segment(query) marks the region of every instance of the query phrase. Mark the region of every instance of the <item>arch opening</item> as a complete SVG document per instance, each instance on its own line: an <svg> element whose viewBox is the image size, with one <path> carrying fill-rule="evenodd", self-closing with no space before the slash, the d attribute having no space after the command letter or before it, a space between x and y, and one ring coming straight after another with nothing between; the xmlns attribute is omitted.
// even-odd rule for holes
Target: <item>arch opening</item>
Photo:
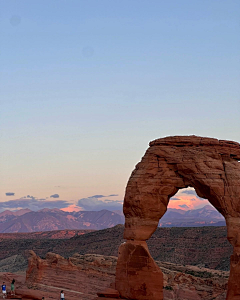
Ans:
<svg viewBox="0 0 240 300"><path fill-rule="evenodd" d="M167 210L159 221L159 227L191 227L214 226L226 226L225 220L222 214L218 212L208 199L202 198L198 196L194 188L189 187L185 188L179 189L175 195L171 197L168 203Z"/></svg>

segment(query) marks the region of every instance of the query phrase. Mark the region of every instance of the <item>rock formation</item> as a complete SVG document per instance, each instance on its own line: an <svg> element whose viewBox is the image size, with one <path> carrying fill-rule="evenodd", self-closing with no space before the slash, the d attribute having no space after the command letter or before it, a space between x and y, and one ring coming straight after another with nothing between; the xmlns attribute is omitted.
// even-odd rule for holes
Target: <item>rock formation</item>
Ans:
<svg viewBox="0 0 240 300"><path fill-rule="evenodd" d="M122 296L130 299L149 300L149 293L154 285L154 292L150 300L162 300L162 282L160 272L152 262L151 257L147 255L147 245L142 243L149 238L157 228L160 219L166 212L169 200L181 188L194 187L199 197L205 198L225 217L228 230L228 239L234 248L231 258L230 274L228 286L227 300L240 300L240 198L240 144L235 142L192 136L173 136L152 141L141 162L137 164L128 182L124 202L125 228L124 237L128 241L120 248L116 278L116 288ZM154 273L159 274L150 281L142 275ZM141 261L139 270L136 264L132 262L131 256L134 251L134 262ZM143 287L137 291L133 289L135 285ZM137 251L137 245L142 245L141 250ZM124 267L123 263L125 258L127 262ZM128 277L132 280L124 280Z"/></svg>
<svg viewBox="0 0 240 300"><path fill-rule="evenodd" d="M99 255L82 255L76 254L67 259L55 253L47 253L46 259L42 259L31 250L28 264L28 268L26 272L26 284L29 289L38 289L43 286L44 287L57 289L59 294L61 289L65 291L65 297L69 299L78 299L87 300L94 299L97 292L100 292L102 288L107 288L111 282L114 282L114 278L116 265L117 262L116 257L106 257ZM54 298L56 298L55 294Z"/></svg>
<svg viewBox="0 0 240 300"><path fill-rule="evenodd" d="M115 274L117 261L117 257L91 254L83 255L76 254L72 257L66 259L54 253L49 253L45 259L42 259L32 252L29 261L29 266L26 275L26 285L17 286L17 295L29 295L35 298L45 296L45 299L58 299L60 290L63 289L67 299L78 300L94 300L98 293L99 300L104 298L119 299L119 294L111 283L115 281ZM164 300L199 300L197 299L211 300L214 298L218 300L224 300L226 296L226 289L229 272L199 268L195 266L185 266L169 263L156 261L152 261L146 248L145 242L137 243L133 242L130 247L131 255L125 263L130 267L132 271L130 281L135 282L135 273L139 270L144 278L149 275L147 278L147 285L151 285L153 289L148 299L152 299L154 292L154 278L158 276L159 280L163 280L163 290ZM140 287L137 282L135 288L131 290L132 296L136 298L134 294L140 290L144 291L144 286ZM155 269L156 273L148 274L147 268L140 269L146 264ZM121 247L120 251L125 255L126 248ZM124 288L127 278L123 277L122 283ZM163 276L158 271L158 267L162 268ZM141 261L139 261L139 253L141 256ZM124 267L119 271L124 272ZM134 268L137 264L138 270ZM20 279L16 278L18 284ZM110 284L111 289L107 288ZM8 278L7 282L11 282Z"/></svg>
<svg viewBox="0 0 240 300"><path fill-rule="evenodd" d="M131 241L122 244L119 249L119 256L117 268L116 272L118 281L117 282L117 289L121 292L121 296L130 299L140 299L139 295L145 299L163 299L163 275L161 271L150 255L147 245L145 241Z"/></svg>

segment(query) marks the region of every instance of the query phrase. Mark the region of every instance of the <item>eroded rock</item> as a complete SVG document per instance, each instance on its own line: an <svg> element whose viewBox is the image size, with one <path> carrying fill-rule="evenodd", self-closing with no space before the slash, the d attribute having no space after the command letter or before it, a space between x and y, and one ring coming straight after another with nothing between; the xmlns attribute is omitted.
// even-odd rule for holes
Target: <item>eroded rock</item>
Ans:
<svg viewBox="0 0 240 300"><path fill-rule="evenodd" d="M26 272L26 284L29 289L38 289L42 286L46 288L52 287L60 293L60 290L65 290L66 298L71 299L79 299L79 297L84 300L94 299L97 292L99 292L103 289L108 288L110 283L114 281L114 277L116 265L116 257L107 257L100 255L84 255L76 254L71 257L66 259L58 254L52 253L47 253L46 259L42 259L36 255L32 250L28 262L28 268Z"/></svg>
<svg viewBox="0 0 240 300"><path fill-rule="evenodd" d="M228 239L234 248L231 263L227 300L240 300L239 259L240 231L240 162L240 144L235 142L192 136L174 136L160 139L150 142L150 146L146 152L140 163L137 164L127 184L124 205L125 225L124 238L128 240L138 241L144 241L149 238L156 229L160 219L166 211L170 198L177 193L178 189L189 187L194 187L199 197L205 198L226 218L228 229ZM126 286L120 289L130 291L130 284L125 282ZM118 271L116 281L120 283L122 274ZM152 297L151 300L160 300L163 298L157 297ZM142 278L142 284L148 282L147 279ZM131 299L131 294L125 294L125 297ZM121 255L119 262L121 265ZM139 300L144 299L140 297Z"/></svg>
<svg viewBox="0 0 240 300"><path fill-rule="evenodd" d="M123 267L116 271L117 257L89 254L84 255L76 254L72 257L66 259L50 252L46 259L42 259L32 253L32 259L29 260L26 285L19 285L20 279L14 274L9 274L0 279L3 281L11 282L12 278L16 278L16 293L20 295L31 295L35 297L40 297L45 296L45 299L58 299L60 291L64 289L66 299L79 300L95 300L98 293L99 299L124 299L124 297L120 297L114 283L115 279L115 272L121 272L121 277L125 279L118 284L125 286L127 279L131 280L132 286L136 277L140 280L148 278L147 285L153 287L157 282L162 280L161 270L158 277L159 268L161 268L163 275L163 290L164 300L183 300L199 299L211 300L215 297L219 300L224 300L226 297L226 289L229 272L202 268L195 266L186 266L165 262L153 262L146 247L145 242L127 242L131 245L130 253L134 253L133 249L137 250L136 254L142 253L139 265L139 255L131 255L131 258L127 257L128 261L126 263L124 253L126 249L122 248L122 261ZM134 267L137 263L138 268L147 264L148 268L144 267L139 277ZM123 270L126 266L132 270L130 277L126 278L126 272L123 276ZM138 286L136 285L131 293L135 293L135 299L139 299ZM68 271L64 268L68 264ZM73 265L69 266L69 260ZM157 269L157 273L151 272ZM152 299L151 293L148 299ZM106 288L111 285L111 289ZM137 245L141 248L136 247Z"/></svg>
<svg viewBox="0 0 240 300"><path fill-rule="evenodd" d="M131 299L142 299L146 300L151 299L161 299L163 296L163 275L160 269L154 261L149 253L148 248L146 242L140 241L136 242L132 241L127 242L122 244L119 249L118 263L116 271L116 289L120 292L121 297L125 297Z"/></svg>

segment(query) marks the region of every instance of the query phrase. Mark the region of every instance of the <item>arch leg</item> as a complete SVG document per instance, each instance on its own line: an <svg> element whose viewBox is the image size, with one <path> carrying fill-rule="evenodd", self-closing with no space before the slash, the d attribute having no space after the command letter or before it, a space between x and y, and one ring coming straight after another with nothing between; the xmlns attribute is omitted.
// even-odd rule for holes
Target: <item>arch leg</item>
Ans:
<svg viewBox="0 0 240 300"><path fill-rule="evenodd" d="M228 238L229 242L233 245L234 249L233 250L233 255L231 256L230 265L230 274L228 282L228 289L227 296L226 300L240 300L240 218L228 217L226 219L228 234Z"/></svg>
<svg viewBox="0 0 240 300"><path fill-rule="evenodd" d="M117 265L116 272L116 288L119 292L121 296L128 299L149 300L163 300L163 275L160 269L156 264L151 256L149 252L148 247L145 241L128 241L120 245Z"/></svg>

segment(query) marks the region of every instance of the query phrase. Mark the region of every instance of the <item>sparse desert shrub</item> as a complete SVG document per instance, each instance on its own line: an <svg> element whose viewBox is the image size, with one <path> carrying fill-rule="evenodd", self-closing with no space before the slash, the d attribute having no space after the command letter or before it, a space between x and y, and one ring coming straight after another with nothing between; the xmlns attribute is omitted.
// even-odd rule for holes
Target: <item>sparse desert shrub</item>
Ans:
<svg viewBox="0 0 240 300"><path fill-rule="evenodd" d="M214 276L213 274L205 271L203 272L199 272L191 270L186 270L185 273L188 274L189 274L196 277L206 278L210 278Z"/></svg>
<svg viewBox="0 0 240 300"><path fill-rule="evenodd" d="M174 289L170 286L165 286L164 289L168 290L172 290Z"/></svg>

